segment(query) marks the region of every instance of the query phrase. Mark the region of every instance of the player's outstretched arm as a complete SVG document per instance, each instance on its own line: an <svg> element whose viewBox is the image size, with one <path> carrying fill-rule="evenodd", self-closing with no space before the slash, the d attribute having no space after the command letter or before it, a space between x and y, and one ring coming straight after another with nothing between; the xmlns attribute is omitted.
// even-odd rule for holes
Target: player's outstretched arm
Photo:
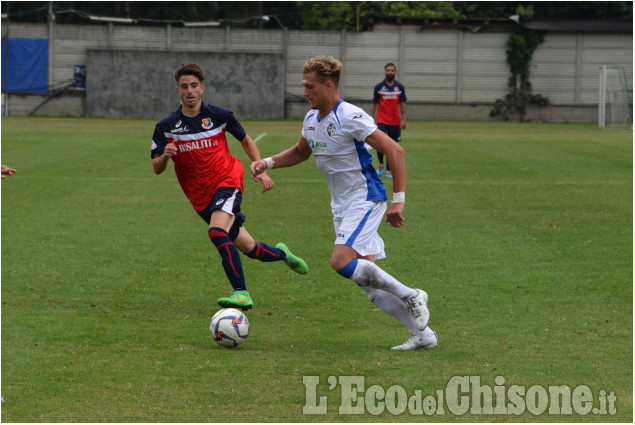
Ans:
<svg viewBox="0 0 635 425"><path fill-rule="evenodd" d="M281 168L288 167L299 164L309 158L312 152L306 140L302 136L297 144L290 148L280 153L262 160L252 162L250 168L253 178L261 174L270 168Z"/></svg>
<svg viewBox="0 0 635 425"><path fill-rule="evenodd" d="M253 161L257 161L261 159L260 153L254 140L248 135L240 142L242 146L248 157ZM253 180L256 181L261 182L262 186L262 193L266 192L274 187L274 181L265 173L260 174L262 175L256 176L252 176Z"/></svg>
<svg viewBox="0 0 635 425"><path fill-rule="evenodd" d="M400 111L400 129L402 129L402 130L406 128L407 117L406 116L406 103L402 101L399 105Z"/></svg>
<svg viewBox="0 0 635 425"><path fill-rule="evenodd" d="M160 155L155 155L152 160L153 169L156 174L160 174L164 172L167 167L170 158L174 157L177 153L177 149L175 145L169 142L164 148L164 152Z"/></svg>
<svg viewBox="0 0 635 425"><path fill-rule="evenodd" d="M376 115L378 104L376 103L371 103L370 111L369 114L373 119L376 123Z"/></svg>
<svg viewBox="0 0 635 425"><path fill-rule="evenodd" d="M397 228L403 226L405 221L403 214L405 207L406 174L404 150L401 146L380 130L377 130L366 138L365 142L377 150L384 153L390 165L393 178L393 200L386 213L386 222Z"/></svg>
<svg viewBox="0 0 635 425"><path fill-rule="evenodd" d="M1 176L3 180L5 177L6 176L11 176L17 172L17 170L3 164L1 166Z"/></svg>

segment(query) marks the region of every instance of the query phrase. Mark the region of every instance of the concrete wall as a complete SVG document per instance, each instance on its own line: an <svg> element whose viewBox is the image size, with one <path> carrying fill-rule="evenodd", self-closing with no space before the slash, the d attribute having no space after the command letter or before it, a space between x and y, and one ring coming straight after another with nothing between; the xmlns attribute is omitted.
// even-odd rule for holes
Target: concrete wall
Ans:
<svg viewBox="0 0 635 425"><path fill-rule="evenodd" d="M29 115L40 116L57 116L80 117L85 116L85 104L86 97L84 91L67 91L57 96L50 97L39 95L3 94L2 105L3 114L15 116L25 116Z"/></svg>
<svg viewBox="0 0 635 425"><path fill-rule="evenodd" d="M502 120L501 117L490 118L489 114L492 109L492 104L484 103L437 103L407 102L407 115L409 120L450 121L473 121ZM527 109L527 114L524 122L547 123L595 123L598 119L598 105L551 105L544 107L538 107L530 105ZM289 99L286 103L285 118L302 119L308 110L308 103L294 99ZM368 112L370 111L370 101L354 101L356 105ZM511 116L509 121L517 121L517 117Z"/></svg>
<svg viewBox="0 0 635 425"><path fill-rule="evenodd" d="M222 86L209 91L206 101L233 109L241 119L264 118L260 113L276 111L270 117L299 118L304 116L308 104L302 99L301 67L308 58L319 54L332 55L345 63L339 91L343 98L361 106L370 102L373 86L383 78L383 65L390 60L398 65L398 78L406 87L410 120L490 120L489 113L495 100L506 96L509 70L505 57L506 43L509 33L480 30L473 32L459 28L447 29L398 30L358 33L338 31L253 30L229 28L193 28L174 26L100 25L11 24L11 37L49 38L49 77L51 87L72 79L75 64L87 65L88 92L68 92L50 101L37 111L35 115L58 115L95 116L108 109L109 116L156 118L174 108L178 100L174 93L173 70L184 57L204 63L206 71L219 69L218 76L208 77L208 84L237 76L230 96L217 92ZM603 65L624 67L631 92L633 77L633 34L573 33L546 33L544 44L538 47L531 63L531 79L535 93L548 97L553 105L536 111L530 110L526 120L537 122L596 122L599 86L599 68ZM269 93L256 92L270 83L259 84L258 70L242 69L251 65L246 62L224 62L226 57L248 53L274 55L278 74L271 82L276 85L273 98L284 103L243 110L245 102L268 101ZM123 52L134 73L124 70L110 74L116 68L107 64L88 65L88 51ZM10 114L27 114L45 97L9 94L6 104ZM142 75L152 75L155 87L134 87L143 83ZM132 56L160 61L142 65L131 60ZM0 27L3 37L8 36L8 25ZM167 102L155 111L151 109L160 102ZM120 96L110 98L115 87ZM139 89L144 89L144 96L137 95ZM99 66L110 66L108 73ZM100 102L100 113L93 102ZM124 102L122 93L131 98ZM244 80L243 73L254 80Z"/></svg>
<svg viewBox="0 0 635 425"><path fill-rule="evenodd" d="M91 50L87 51L87 62L86 97L86 117L138 118L161 118L173 110L179 105L174 72L181 63L191 61L199 63L204 70L206 87L203 101L231 109L239 118L262 119L284 118L284 57L278 54L240 53L219 53L113 50Z"/></svg>

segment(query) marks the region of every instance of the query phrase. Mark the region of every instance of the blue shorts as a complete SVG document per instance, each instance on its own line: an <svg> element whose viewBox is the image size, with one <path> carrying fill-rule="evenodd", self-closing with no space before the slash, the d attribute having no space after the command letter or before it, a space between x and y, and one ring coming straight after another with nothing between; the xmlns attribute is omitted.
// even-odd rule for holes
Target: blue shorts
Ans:
<svg viewBox="0 0 635 425"><path fill-rule="evenodd" d="M401 129L399 125L393 126L381 123L377 124L379 130L380 130L386 134L392 139L397 142L401 142Z"/></svg>
<svg viewBox="0 0 635 425"><path fill-rule="evenodd" d="M234 241L238 235L240 228L246 220L246 216L241 212L240 207L242 200L242 194L238 188L220 187L215 193L209 204L202 210L198 212L199 216L209 225L211 220L211 216L214 210L221 210L235 216L235 220L229 232L229 236L232 241Z"/></svg>

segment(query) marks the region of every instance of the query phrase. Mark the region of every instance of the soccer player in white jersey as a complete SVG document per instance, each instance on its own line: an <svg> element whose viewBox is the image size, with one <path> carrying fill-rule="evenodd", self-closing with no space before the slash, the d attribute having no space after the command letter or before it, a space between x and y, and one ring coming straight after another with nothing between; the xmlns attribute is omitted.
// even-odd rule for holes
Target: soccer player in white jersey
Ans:
<svg viewBox="0 0 635 425"><path fill-rule="evenodd" d="M400 320L412 333L404 344L391 348L395 350L410 350L420 348L435 348L438 344L437 335L427 326L430 314L427 305L428 296L425 291L404 285L375 264L375 260L385 258L384 243L377 231L385 213L387 222L398 229L404 225L406 174L403 148L384 133L377 129L373 119L361 109L340 99L338 86L342 63L331 57L318 56L308 60L303 67L304 96L309 100L311 110L306 114L300 139L296 145L271 157L252 162L250 170L254 178L268 169L293 166L306 160L313 154L319 169L326 179L331 195L331 202L336 238L331 260L332 267L341 275L356 282L380 309ZM393 174L393 201L388 208L386 191L372 164L371 147L384 153L390 163Z"/></svg>

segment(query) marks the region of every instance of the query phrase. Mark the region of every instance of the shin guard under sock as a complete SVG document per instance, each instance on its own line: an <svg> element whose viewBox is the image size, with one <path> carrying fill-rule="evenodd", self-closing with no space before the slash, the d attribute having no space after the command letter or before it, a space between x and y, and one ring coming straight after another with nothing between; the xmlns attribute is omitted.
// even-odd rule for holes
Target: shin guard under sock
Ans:
<svg viewBox="0 0 635 425"><path fill-rule="evenodd" d="M286 256L283 251L277 248L273 247L261 242L255 241L255 246L252 251L247 254L247 256L253 259L257 259L263 262L270 262L283 260Z"/></svg>
<svg viewBox="0 0 635 425"><path fill-rule="evenodd" d="M368 286L372 288L381 289L396 296L401 299L404 300L417 294L415 290L404 285L392 276L384 271L374 263L367 260L355 258L337 272L341 275L352 280L361 287Z"/></svg>
<svg viewBox="0 0 635 425"><path fill-rule="evenodd" d="M208 235L213 244L215 245L222 259L222 265L227 276L234 290L246 290L245 280L240 257L238 250L229 237L228 233L223 228L213 227L208 230Z"/></svg>

